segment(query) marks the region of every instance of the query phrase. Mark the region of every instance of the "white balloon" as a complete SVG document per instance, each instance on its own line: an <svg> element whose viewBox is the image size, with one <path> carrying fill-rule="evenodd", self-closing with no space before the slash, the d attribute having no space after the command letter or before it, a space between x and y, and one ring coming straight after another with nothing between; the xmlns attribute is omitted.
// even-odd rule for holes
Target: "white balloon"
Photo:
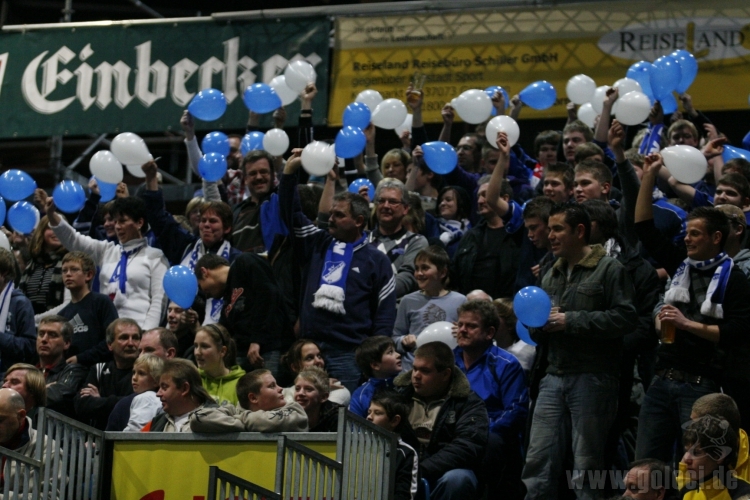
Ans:
<svg viewBox="0 0 750 500"><path fill-rule="evenodd" d="M153 159L145 143L141 137L136 134L129 132L118 134L111 142L110 149L119 162L126 165L141 165Z"/></svg>
<svg viewBox="0 0 750 500"><path fill-rule="evenodd" d="M613 85L613 87L618 89L619 96L618 98L630 92L635 91L642 92L642 88L640 84L635 80L628 78L623 78L616 81Z"/></svg>
<svg viewBox="0 0 750 500"><path fill-rule="evenodd" d="M584 123L588 126L593 129L595 120L598 115L594 109L591 103L585 103L578 108L577 115L578 119Z"/></svg>
<svg viewBox="0 0 750 500"><path fill-rule="evenodd" d="M281 99L283 105L285 106L295 101L298 96L298 92L293 91L286 83L285 75L279 75L272 79L268 86L273 88Z"/></svg>
<svg viewBox="0 0 750 500"><path fill-rule="evenodd" d="M408 113L405 105L400 99L391 98L383 101L374 108L371 117L371 122L377 127L385 129L394 129L403 123Z"/></svg>
<svg viewBox="0 0 750 500"><path fill-rule="evenodd" d="M106 183L116 184L122 181L123 175L122 165L111 151L102 150L94 154L91 159L89 164L91 173L99 180Z"/></svg>
<svg viewBox="0 0 750 500"><path fill-rule="evenodd" d="M281 156L286 152L289 146L289 138L286 132L282 129L278 128L274 128L267 131L264 136L262 142L264 150L274 156Z"/></svg>
<svg viewBox="0 0 750 500"><path fill-rule="evenodd" d="M505 115L501 115L493 118L487 124L485 131L486 139L490 146L497 149L497 136L500 131L504 132L508 135L508 139L511 147L518 141L520 134L520 130L516 121L509 116Z"/></svg>
<svg viewBox="0 0 750 500"><path fill-rule="evenodd" d="M465 122L472 124L482 123L489 118L492 112L492 103L491 99L484 90L476 89L471 89L465 91L456 98L452 100L451 105Z"/></svg>
<svg viewBox="0 0 750 500"><path fill-rule="evenodd" d="M354 102L359 102L367 105L370 111L374 111L377 106L383 101L383 97L377 90L368 89L359 93L356 98Z"/></svg>
<svg viewBox="0 0 750 500"><path fill-rule="evenodd" d="M706 158L700 150L692 146L680 145L666 147L661 152L664 164L672 176L680 182L687 184L692 184L698 182L706 175L708 164Z"/></svg>
<svg viewBox="0 0 750 500"><path fill-rule="evenodd" d="M634 91L626 94L618 98L617 114L617 118L620 123L630 126L638 125L647 119L651 110L651 103L649 98L641 92Z"/></svg>
<svg viewBox="0 0 750 500"><path fill-rule="evenodd" d="M592 98L591 103L594 110L597 114L601 114L603 109L603 102L606 97L606 92L611 88L604 84L603 86L597 87Z"/></svg>
<svg viewBox="0 0 750 500"><path fill-rule="evenodd" d="M298 60L289 63L285 69L284 73L285 79L285 83L289 88L298 93L302 92L308 84L316 82L317 75L313 67L309 62L302 60Z"/></svg>
<svg viewBox="0 0 750 500"><path fill-rule="evenodd" d="M0 232L0 248L2 248L9 251L12 251L10 243L6 235L2 232Z"/></svg>
<svg viewBox="0 0 750 500"><path fill-rule="evenodd" d="M408 130L411 135L412 127L413 115L408 113L403 123L394 129L394 132L400 137L403 132Z"/></svg>
<svg viewBox="0 0 750 500"><path fill-rule="evenodd" d="M452 333L453 323L446 321L440 321L426 326L417 337L416 343L417 347L421 347L424 344L431 342L439 341L444 343L453 349L457 346L457 342Z"/></svg>
<svg viewBox="0 0 750 500"><path fill-rule="evenodd" d="M566 93L569 99L574 103L580 105L589 102L593 99L594 93L596 89L596 84L594 80L588 76L583 74L573 76L567 83L566 88Z"/></svg>
<svg viewBox="0 0 750 500"><path fill-rule="evenodd" d="M126 165L126 169L127 169L129 173L135 177L141 178L145 178L146 176L142 169L142 165L140 164L135 164L131 165Z"/></svg>
<svg viewBox="0 0 750 500"><path fill-rule="evenodd" d="M321 141L314 141L305 147L301 155L302 166L310 175L319 176L325 176L333 167L336 160L335 149L330 145Z"/></svg>

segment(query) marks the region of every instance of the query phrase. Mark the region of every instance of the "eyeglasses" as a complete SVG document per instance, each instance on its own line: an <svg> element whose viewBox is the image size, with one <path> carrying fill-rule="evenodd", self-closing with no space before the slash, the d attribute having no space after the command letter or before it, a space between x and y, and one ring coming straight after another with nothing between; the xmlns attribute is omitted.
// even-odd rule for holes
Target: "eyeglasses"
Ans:
<svg viewBox="0 0 750 500"><path fill-rule="evenodd" d="M470 151L474 150L474 147L470 145L459 145L454 148L456 151L461 150Z"/></svg>
<svg viewBox="0 0 750 500"><path fill-rule="evenodd" d="M377 204L382 205L389 205L393 206L404 205L403 201L396 200L384 198L378 198L375 200Z"/></svg>

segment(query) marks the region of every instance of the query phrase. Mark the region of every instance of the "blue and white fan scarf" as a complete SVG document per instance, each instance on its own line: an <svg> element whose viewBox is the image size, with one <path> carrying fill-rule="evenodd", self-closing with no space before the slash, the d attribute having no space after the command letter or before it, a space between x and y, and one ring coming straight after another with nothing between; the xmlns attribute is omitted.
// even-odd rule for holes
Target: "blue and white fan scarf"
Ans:
<svg viewBox="0 0 750 500"><path fill-rule="evenodd" d="M688 258L680 265L674 274L669 290L665 293L665 303L672 305L679 303L689 303L690 299L689 289L690 285L690 278L689 267L698 270L704 271L716 268L706 292L706 297L700 308L701 314L715 318L723 319L723 309L722 305L730 273L733 266L733 261L724 251L713 258L705 261L698 261Z"/></svg>

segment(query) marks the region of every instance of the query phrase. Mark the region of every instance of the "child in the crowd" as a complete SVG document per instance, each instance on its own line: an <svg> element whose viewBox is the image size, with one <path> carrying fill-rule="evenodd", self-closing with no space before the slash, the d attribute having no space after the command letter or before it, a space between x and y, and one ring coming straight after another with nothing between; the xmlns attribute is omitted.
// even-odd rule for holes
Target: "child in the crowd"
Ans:
<svg viewBox="0 0 750 500"><path fill-rule="evenodd" d="M349 406L350 411L364 418L367 417L370 400L376 390L386 387L393 388L393 378L401 372L401 355L396 351L393 339L382 336L375 336L365 340L355 351L355 360L363 375L367 376L368 380L354 391Z"/></svg>
<svg viewBox="0 0 750 500"><path fill-rule="evenodd" d="M153 353L144 353L134 362L132 380L133 394L120 400L111 413L108 421L107 430L112 431L138 432L158 414L162 411L162 404L160 398L156 396L156 392L159 388L159 382L165 361Z"/></svg>
<svg viewBox="0 0 750 500"><path fill-rule="evenodd" d="M238 405L238 399L236 391L236 387L239 380L246 373L243 369L235 364L237 351L235 341L231 338L227 329L218 324L204 325L196 331L194 343L194 349L195 361L198 367L203 387L215 400L219 404L230 403L234 405Z"/></svg>
<svg viewBox="0 0 750 500"><path fill-rule="evenodd" d="M393 338L398 352L402 354L402 363L404 372L411 369L417 336L429 325L441 321L456 322L457 318L457 308L467 300L465 296L447 289L449 266L450 260L445 250L439 246L434 245L420 251L415 258L415 276L420 290L406 295L402 299L399 305L394 329Z"/></svg>
<svg viewBox="0 0 750 500"><path fill-rule="evenodd" d="M62 260L62 277L64 285L69 291L71 296L70 303L60 310L59 314L67 319L73 327L73 339L68 354L68 363L78 363L85 366L92 366L97 363L112 360L111 353L106 344L106 329L118 316L117 310L112 301L107 295L90 291L90 284L96 273L96 267L92 258L87 254L81 251L74 251L66 254Z"/></svg>
<svg viewBox="0 0 750 500"><path fill-rule="evenodd" d="M281 356L280 363L280 377L288 377L291 386L283 389L283 393L286 403L293 403L295 390L293 381L302 370L311 366L315 366L325 370L325 361L322 356L319 346L314 341L307 339L301 339L294 342L287 352ZM330 387L329 400L337 404L344 406L348 406L350 401L351 395L348 389L342 386L338 380L330 378Z"/></svg>
<svg viewBox="0 0 750 500"><path fill-rule="evenodd" d="M394 391L385 389L377 391L372 397L367 414L367 420L382 428L399 435L396 464L396 474L394 500L413 500L417 492L419 470L418 455L415 449L417 440L409 423L410 406L405 397ZM406 442L410 440L413 444Z"/></svg>
<svg viewBox="0 0 750 500"><path fill-rule="evenodd" d="M338 432L338 414L341 406L329 400L330 384L328 375L323 369L316 366L311 366L300 371L295 380L295 400L304 410L307 415L310 432Z"/></svg>

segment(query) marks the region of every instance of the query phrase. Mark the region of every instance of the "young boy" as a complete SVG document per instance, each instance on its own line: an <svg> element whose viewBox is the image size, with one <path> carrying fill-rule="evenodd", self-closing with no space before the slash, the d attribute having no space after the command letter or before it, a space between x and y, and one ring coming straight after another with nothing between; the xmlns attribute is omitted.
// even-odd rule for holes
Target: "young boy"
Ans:
<svg viewBox="0 0 750 500"><path fill-rule="evenodd" d="M396 350L394 342L391 338L383 336L375 336L365 340L355 351L355 359L358 366L364 375L368 377L367 381L356 389L352 395L349 407L350 411L364 418L367 416L371 398L377 389L385 387L393 388L393 378L402 371L401 356Z"/></svg>
<svg viewBox="0 0 750 500"><path fill-rule="evenodd" d="M573 194L574 173L573 168L566 164L562 163L555 163L547 166L543 183L543 194L556 203L566 203L572 198Z"/></svg>
<svg viewBox="0 0 750 500"><path fill-rule="evenodd" d="M73 327L73 339L68 353L69 357L68 363L78 363L85 366L92 366L99 362L105 362L111 360L111 354L106 343L106 329L114 320L118 319L118 313L112 301L106 295L90 291L90 283L96 272L94 261L85 253L80 251L74 251L66 254L62 261L62 271L64 286L71 292L71 302L58 313L63 317L67 318Z"/></svg>
<svg viewBox="0 0 750 500"><path fill-rule="evenodd" d="M382 428L399 435L399 439L396 468L396 476L394 496L394 500L413 500L417 492L418 479L418 455L413 446L403 440L412 437L415 445L416 440L408 420L410 407L405 397L392 390L385 389L377 391L372 397L367 414L367 420Z"/></svg>

